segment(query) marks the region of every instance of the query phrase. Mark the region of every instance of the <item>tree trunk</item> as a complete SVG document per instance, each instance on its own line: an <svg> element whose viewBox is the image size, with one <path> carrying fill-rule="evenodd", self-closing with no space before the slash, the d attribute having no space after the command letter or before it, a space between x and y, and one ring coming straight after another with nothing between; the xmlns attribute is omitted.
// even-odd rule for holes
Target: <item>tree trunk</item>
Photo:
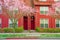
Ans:
<svg viewBox="0 0 60 40"><path fill-rule="evenodd" d="M16 28L17 26L17 20L13 18L12 20L11 18L13 28Z"/></svg>

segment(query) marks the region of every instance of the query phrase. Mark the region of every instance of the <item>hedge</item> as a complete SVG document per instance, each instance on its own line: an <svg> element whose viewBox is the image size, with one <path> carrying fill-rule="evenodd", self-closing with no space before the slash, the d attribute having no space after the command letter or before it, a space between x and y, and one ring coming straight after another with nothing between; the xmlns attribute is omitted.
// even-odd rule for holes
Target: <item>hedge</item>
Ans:
<svg viewBox="0 0 60 40"><path fill-rule="evenodd" d="M19 33L24 31L23 27L20 27L16 28L0 28L0 33Z"/></svg>
<svg viewBox="0 0 60 40"><path fill-rule="evenodd" d="M41 28L37 27L36 30L36 32L48 33L60 33L60 28Z"/></svg>

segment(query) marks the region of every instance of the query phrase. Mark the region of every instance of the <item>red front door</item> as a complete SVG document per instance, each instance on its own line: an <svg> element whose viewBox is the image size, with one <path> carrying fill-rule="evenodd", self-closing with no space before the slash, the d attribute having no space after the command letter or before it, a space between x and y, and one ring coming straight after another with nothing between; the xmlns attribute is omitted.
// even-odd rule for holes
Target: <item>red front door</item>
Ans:
<svg viewBox="0 0 60 40"><path fill-rule="evenodd" d="M23 19L24 25L24 30L28 30L28 17L26 16L23 17L24 21Z"/></svg>
<svg viewBox="0 0 60 40"><path fill-rule="evenodd" d="M34 30L35 28L35 17L33 16L31 16L31 30Z"/></svg>

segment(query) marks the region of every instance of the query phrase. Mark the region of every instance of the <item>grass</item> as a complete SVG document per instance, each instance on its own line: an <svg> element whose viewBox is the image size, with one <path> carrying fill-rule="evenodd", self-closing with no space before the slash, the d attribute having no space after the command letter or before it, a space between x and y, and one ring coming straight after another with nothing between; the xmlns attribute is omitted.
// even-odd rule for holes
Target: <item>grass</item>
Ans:
<svg viewBox="0 0 60 40"><path fill-rule="evenodd" d="M33 38L31 37L36 38L60 38L60 33L0 33L0 38Z"/></svg>

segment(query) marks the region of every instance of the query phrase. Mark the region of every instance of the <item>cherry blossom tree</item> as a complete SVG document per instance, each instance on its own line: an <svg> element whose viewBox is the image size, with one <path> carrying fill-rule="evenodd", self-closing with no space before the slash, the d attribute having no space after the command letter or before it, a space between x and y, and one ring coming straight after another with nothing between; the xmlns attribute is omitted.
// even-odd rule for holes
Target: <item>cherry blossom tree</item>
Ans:
<svg viewBox="0 0 60 40"><path fill-rule="evenodd" d="M54 18L60 19L60 1L57 2L53 4L52 4L52 9L50 8L49 15ZM52 10L52 9L54 9ZM53 11L54 10L54 11Z"/></svg>
<svg viewBox="0 0 60 40"><path fill-rule="evenodd" d="M35 12L35 9L31 6L25 5L27 4L22 1L20 0L0 0L0 3L5 13L2 14L7 16L8 14L8 19L9 17L13 24L13 27L15 27L17 22L20 17L27 15L27 16L30 15L30 14ZM34 2L31 0L32 4Z"/></svg>

